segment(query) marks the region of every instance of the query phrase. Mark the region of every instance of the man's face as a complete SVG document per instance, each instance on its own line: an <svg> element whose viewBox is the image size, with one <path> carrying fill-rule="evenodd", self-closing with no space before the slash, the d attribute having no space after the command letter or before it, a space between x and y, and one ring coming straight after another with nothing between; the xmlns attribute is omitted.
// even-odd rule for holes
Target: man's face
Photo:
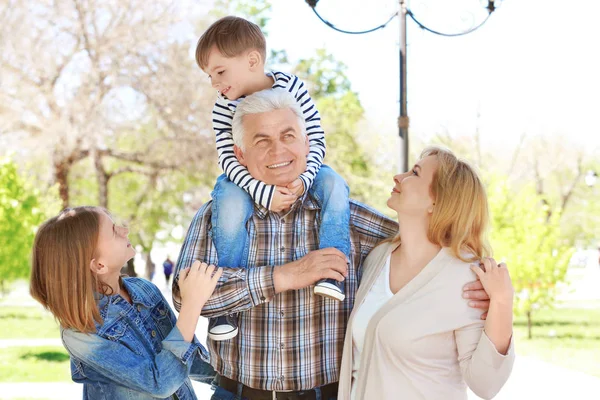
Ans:
<svg viewBox="0 0 600 400"><path fill-rule="evenodd" d="M299 125L297 116L289 109L282 109L268 112L248 115L244 116L242 122L245 131L243 140L245 149L243 153L236 145L234 148L235 154L242 165L246 166L253 177L268 184L280 186L286 186L300 176L306 169L306 159L309 152L309 145L307 137L303 134Z"/></svg>

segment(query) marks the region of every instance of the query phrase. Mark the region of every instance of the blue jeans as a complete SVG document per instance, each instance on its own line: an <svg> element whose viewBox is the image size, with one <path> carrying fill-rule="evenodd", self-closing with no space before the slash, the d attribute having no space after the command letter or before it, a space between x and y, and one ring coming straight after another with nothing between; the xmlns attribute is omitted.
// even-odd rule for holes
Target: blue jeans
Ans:
<svg viewBox="0 0 600 400"><path fill-rule="evenodd" d="M246 223L252 216L254 208L253 201L249 194L228 179L225 175L221 175L217 180L215 187L212 193L212 238L215 245L220 266L246 268L249 250L248 235L246 228ZM344 179L328 166L322 165L309 191L321 208L319 233L320 243L319 248L334 247L341 251L348 257L350 252L349 224L350 215L349 200L349 189Z"/></svg>

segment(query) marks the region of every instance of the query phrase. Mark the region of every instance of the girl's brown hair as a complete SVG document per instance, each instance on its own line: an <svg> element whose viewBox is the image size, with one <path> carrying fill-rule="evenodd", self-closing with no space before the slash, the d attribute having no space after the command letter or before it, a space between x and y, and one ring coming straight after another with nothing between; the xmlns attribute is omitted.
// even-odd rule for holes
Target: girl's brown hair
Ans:
<svg viewBox="0 0 600 400"><path fill-rule="evenodd" d="M224 57L236 57L247 51L254 50L258 51L262 58L262 63L266 62L266 40L259 26L242 18L231 16L226 16L213 23L204 33L200 38L197 44L195 58L199 67L203 69L207 66L210 53L214 45Z"/></svg>
<svg viewBox="0 0 600 400"><path fill-rule="evenodd" d="M92 333L96 331L95 322L103 323L96 302L95 293L105 291L105 286L100 283L90 268L90 262L94 257L99 235L100 213L106 211L96 207L83 206L64 210L59 215L48 220L39 229L35 238L32 253L32 267L30 283L30 294L53 314L63 328Z"/></svg>

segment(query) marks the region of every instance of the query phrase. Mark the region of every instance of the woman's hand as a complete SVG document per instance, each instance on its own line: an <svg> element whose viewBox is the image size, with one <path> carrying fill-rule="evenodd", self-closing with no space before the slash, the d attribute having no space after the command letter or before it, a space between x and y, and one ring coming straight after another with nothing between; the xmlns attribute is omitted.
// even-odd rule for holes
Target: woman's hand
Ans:
<svg viewBox="0 0 600 400"><path fill-rule="evenodd" d="M484 258L479 266L471 266L471 268L477 275L489 297L491 302L496 302L504 304L512 304L513 301L514 291L508 269L504 263L497 264L493 258Z"/></svg>

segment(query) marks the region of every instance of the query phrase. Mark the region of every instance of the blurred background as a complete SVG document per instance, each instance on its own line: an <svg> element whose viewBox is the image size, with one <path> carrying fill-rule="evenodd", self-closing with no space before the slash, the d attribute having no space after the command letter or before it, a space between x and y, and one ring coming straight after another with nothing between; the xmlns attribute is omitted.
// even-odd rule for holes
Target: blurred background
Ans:
<svg viewBox="0 0 600 400"><path fill-rule="evenodd" d="M176 261L185 232L196 210L207 201L219 171L210 116L216 94L194 60L195 44L204 30L219 17L234 14L257 22L267 35L268 67L295 73L306 81L320 111L328 145L327 161L348 181L352 197L392 216L385 204L403 157L397 124L399 104L399 28L397 0L321 0L316 7L321 17L342 30L361 31L390 22L382 29L363 35L341 34L320 21L304 0L155 0L0 0L0 399L81 399L81 386L70 382L68 355L60 343L56 322L28 296L29 259L33 237L39 224L66 206L101 205L131 229L130 238L139 253L123 272L153 280L170 299L170 289L164 279L162 265L167 256ZM492 212L491 236L495 257L508 263L516 292L515 338L518 358L513 375L497 399L599 398L600 389L600 130L596 121L600 104L600 61L593 38L600 38L599 3L588 1L495 1L496 9L482 27L462 37L444 37L425 30L409 19L407 23L407 86L410 166L427 144L443 144L478 167L486 183ZM487 18L488 0L412 0L405 2L419 22L436 31L450 33L469 31ZM210 386L196 385L199 398L210 399ZM202 319L197 332L202 341L206 335L206 321Z"/></svg>

